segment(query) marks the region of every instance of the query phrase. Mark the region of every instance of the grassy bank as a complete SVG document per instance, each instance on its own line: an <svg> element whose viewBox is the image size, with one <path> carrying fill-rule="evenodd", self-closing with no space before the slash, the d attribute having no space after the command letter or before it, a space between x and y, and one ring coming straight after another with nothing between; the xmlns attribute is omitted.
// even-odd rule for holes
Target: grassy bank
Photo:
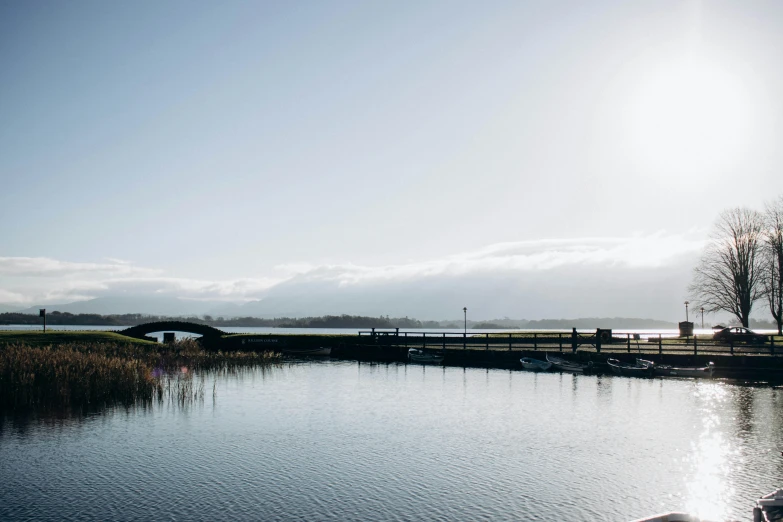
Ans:
<svg viewBox="0 0 783 522"><path fill-rule="evenodd" d="M23 331L7 330L0 332L0 346L12 344L24 344L30 346L44 346L66 344L98 344L146 345L155 346L155 342L132 338L108 331L63 331L51 330L44 333L40 330L32 331Z"/></svg>
<svg viewBox="0 0 783 522"><path fill-rule="evenodd" d="M226 370L273 364L281 359L271 352L205 352L196 341L186 340L168 345L153 343L74 343L53 345L7 344L0 347L0 409L16 411L31 410L46 410L95 411L112 404L131 405L164 399L166 393L175 395L174 399L181 401L193 391L191 376L197 371Z"/></svg>

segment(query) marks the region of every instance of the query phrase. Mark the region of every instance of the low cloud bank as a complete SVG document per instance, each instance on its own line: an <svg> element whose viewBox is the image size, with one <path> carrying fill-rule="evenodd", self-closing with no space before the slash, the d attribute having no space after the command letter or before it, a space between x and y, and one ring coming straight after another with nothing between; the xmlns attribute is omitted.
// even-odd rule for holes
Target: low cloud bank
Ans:
<svg viewBox="0 0 783 522"><path fill-rule="evenodd" d="M229 315L302 315L334 313L408 315L423 318L456 317L465 305L475 318L508 316L532 319L546 317L613 315L671 318L681 305L692 268L704 242L687 235L656 234L644 236L530 241L494 244L478 250L416 263L379 266L292 263L276 267L274 273L255 278L203 280L172 277L157 269L137 266L127 261L112 259L99 263L76 263L47 258L0 257L0 303L28 306L34 304L59 303L130 295L138 307L144 298L179 300L183 313L203 311L208 302L211 312Z"/></svg>

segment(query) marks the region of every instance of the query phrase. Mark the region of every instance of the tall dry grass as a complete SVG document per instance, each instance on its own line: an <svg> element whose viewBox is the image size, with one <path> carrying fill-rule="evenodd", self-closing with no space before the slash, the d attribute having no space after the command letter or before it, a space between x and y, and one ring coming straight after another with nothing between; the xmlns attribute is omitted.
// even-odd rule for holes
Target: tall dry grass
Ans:
<svg viewBox="0 0 783 522"><path fill-rule="evenodd" d="M274 364L280 362L280 356L271 352L206 352L195 340L184 340L179 342L165 345L74 344L39 347L20 344L0 347L0 409L17 411L28 410L63 410L94 411L109 405L118 404L126 406L163 400L167 397L180 403L204 398L204 386L193 382L193 374L202 371L232 371L242 368Z"/></svg>

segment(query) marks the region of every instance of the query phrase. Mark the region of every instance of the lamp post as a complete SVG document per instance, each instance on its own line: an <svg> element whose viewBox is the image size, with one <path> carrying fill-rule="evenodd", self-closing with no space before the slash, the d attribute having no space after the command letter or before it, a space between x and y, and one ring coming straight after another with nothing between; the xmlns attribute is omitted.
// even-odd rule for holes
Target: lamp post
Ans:
<svg viewBox="0 0 783 522"><path fill-rule="evenodd" d="M467 312L467 308L463 307L464 319L464 323L463 344L463 350L466 349L466 339L467 321L466 316Z"/></svg>
<svg viewBox="0 0 783 522"><path fill-rule="evenodd" d="M701 327L703 330L704 326L704 307L702 307L700 308L701 314Z"/></svg>
<svg viewBox="0 0 783 522"><path fill-rule="evenodd" d="M40 309L39 312L39 317L42 317L43 319L43 331L45 334L46 330L46 309Z"/></svg>
<svg viewBox="0 0 783 522"><path fill-rule="evenodd" d="M686 314L686 322L688 322L689 321L688 310L689 301L686 300L684 303L685 304Z"/></svg>

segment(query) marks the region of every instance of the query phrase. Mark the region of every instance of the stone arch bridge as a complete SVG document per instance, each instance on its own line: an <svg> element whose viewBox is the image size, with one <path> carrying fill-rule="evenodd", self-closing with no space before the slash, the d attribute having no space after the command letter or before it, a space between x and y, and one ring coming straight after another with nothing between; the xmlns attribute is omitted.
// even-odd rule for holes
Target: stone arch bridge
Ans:
<svg viewBox="0 0 783 522"><path fill-rule="evenodd" d="M227 333L211 326L201 324L183 321L157 321L138 325L116 332L126 336L142 339L148 339L147 334L162 331L177 331L190 333L198 335L208 339L213 338L219 338Z"/></svg>

